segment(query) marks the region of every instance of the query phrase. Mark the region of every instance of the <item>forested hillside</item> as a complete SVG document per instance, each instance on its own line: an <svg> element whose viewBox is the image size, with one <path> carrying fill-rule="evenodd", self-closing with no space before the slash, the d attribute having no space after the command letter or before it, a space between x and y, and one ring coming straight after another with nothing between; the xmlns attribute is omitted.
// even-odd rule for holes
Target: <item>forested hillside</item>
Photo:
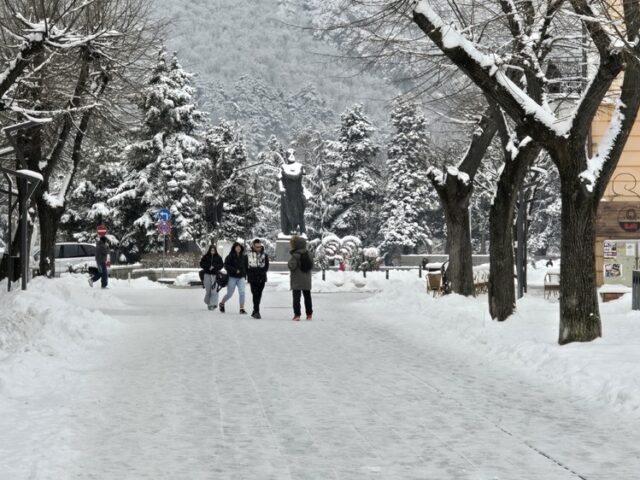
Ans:
<svg viewBox="0 0 640 480"><path fill-rule="evenodd" d="M339 52L325 42L314 39L313 30L301 28L309 24L310 19L302 7L296 7L280 0L215 0L156 0L159 7L158 13L171 19L171 34L167 36L167 47L178 52L183 66L199 75L195 83L199 86L202 97L201 104L217 119L221 117L240 121L249 137L258 129L257 135L260 139L247 138L255 149L273 133L287 141L292 138L292 130L307 127L312 115L316 118L314 127L337 127L340 113L349 105L358 102L365 103L374 123L386 122L388 104L394 93L380 77L359 74L358 66L341 61ZM305 114L305 110L315 110L314 114ZM260 125L260 116L266 117Z"/></svg>

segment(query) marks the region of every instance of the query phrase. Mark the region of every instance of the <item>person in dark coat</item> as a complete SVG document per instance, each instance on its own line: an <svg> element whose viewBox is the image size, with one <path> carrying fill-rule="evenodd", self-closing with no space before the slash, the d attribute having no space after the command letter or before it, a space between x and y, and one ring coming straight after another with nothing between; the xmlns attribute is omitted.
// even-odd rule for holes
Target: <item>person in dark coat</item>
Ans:
<svg viewBox="0 0 640 480"><path fill-rule="evenodd" d="M216 246L212 244L205 255L200 259L200 266L204 273L203 278L203 284L205 288L205 293L204 302L207 306L209 310L214 310L217 308L218 298L218 292L216 282L216 276L224 266L221 256L218 254Z"/></svg>
<svg viewBox="0 0 640 480"><path fill-rule="evenodd" d="M267 279L267 272L269 268L269 256L264 252L264 247L261 243L260 239L253 240L250 252L245 256L246 264L247 280L250 285L253 301L253 311L251 316L257 319L261 319L260 310L260 304L263 292Z"/></svg>
<svg viewBox="0 0 640 480"><path fill-rule="evenodd" d="M302 256L308 256L312 267L313 261L306 247L306 239L297 235L292 237L290 241L291 251L291 255L288 263L288 267L290 271L290 286L293 296L294 321L299 321L301 316L301 295L303 295L307 320L312 320L312 313L313 315L311 292L312 277L312 269L304 270Z"/></svg>
<svg viewBox="0 0 640 480"><path fill-rule="evenodd" d="M93 276L89 278L89 285L93 288L93 283L100 279L102 288L107 288L108 284L108 275L107 264L109 257L110 249L105 236L101 236L96 244L96 249L95 258L97 267L97 271Z"/></svg>
<svg viewBox="0 0 640 480"><path fill-rule="evenodd" d="M246 262L244 252L244 247L239 242L235 242L232 246L230 253L225 259L224 266L229 277L227 287L227 293L219 305L221 313L225 313L225 304L232 296L237 286L239 292L240 314L247 314L244 308L245 300L245 290Z"/></svg>

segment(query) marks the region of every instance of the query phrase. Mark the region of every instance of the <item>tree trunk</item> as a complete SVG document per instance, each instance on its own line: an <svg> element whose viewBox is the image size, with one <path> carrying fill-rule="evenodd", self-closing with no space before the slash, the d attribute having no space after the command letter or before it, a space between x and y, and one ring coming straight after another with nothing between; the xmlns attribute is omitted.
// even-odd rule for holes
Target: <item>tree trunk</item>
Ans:
<svg viewBox="0 0 640 480"><path fill-rule="evenodd" d="M452 201L448 202L443 203L447 227L447 242L449 253L449 259L448 276L451 283L451 288L454 293L467 296L473 296L475 292L474 288L472 254L470 220L470 216L468 206L468 201L463 203ZM470 191L467 197L467 201L470 196Z"/></svg>
<svg viewBox="0 0 640 480"><path fill-rule="evenodd" d="M511 158L511 154L506 148L508 141L508 135L503 135L503 147L505 151L505 164L498 180L496 192L490 211L490 273L488 295L489 307L492 320L504 321L516 311L516 301L514 278L513 223L518 194L528 170L540 152L540 148L532 143L522 146L516 158ZM525 139L525 133L519 133L518 138Z"/></svg>
<svg viewBox="0 0 640 480"><path fill-rule="evenodd" d="M597 204L592 195L581 186L576 172L563 172L561 179L562 210L561 215L561 267L559 344L562 345L573 342L585 342L594 340L602 335L601 321L597 297L595 251L595 231Z"/></svg>
<svg viewBox="0 0 640 480"><path fill-rule="evenodd" d="M42 197L37 199L37 206L40 231L40 249L39 270L40 274L51 278L55 277L55 248L56 240L62 209L50 206Z"/></svg>
<svg viewBox="0 0 640 480"><path fill-rule="evenodd" d="M490 210L490 240L489 244L490 258L490 268L488 298L491 317L495 320L504 321L515 311L516 305L514 281L513 277L514 267L513 236L513 219L515 198L517 194L510 185L505 185L505 182L499 182L496 196Z"/></svg>

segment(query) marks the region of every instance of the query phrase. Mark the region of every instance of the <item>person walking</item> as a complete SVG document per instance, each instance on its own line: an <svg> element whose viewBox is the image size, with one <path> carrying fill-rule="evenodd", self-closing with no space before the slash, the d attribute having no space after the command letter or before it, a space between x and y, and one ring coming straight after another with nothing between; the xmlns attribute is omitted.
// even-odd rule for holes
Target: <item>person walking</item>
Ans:
<svg viewBox="0 0 640 480"><path fill-rule="evenodd" d="M218 298L218 292L216 280L216 277L224 265L223 261L217 250L216 246L212 244L200 261L200 266L204 273L203 278L203 284L205 288L205 293L204 302L207 306L209 310L214 310L217 308Z"/></svg>
<svg viewBox="0 0 640 480"><path fill-rule="evenodd" d="M254 239L252 243L251 249L245 258L246 260L246 266L247 280L250 285L253 302L253 311L251 316L256 319L261 319L260 308L260 304L264 288L267 281L267 272L269 268L269 258L265 251L260 239Z"/></svg>
<svg viewBox="0 0 640 480"><path fill-rule="evenodd" d="M311 292L313 260L306 247L307 245L306 239L297 235L292 237L290 241L291 251L291 255L288 263L288 267L290 271L290 286L293 296L293 306L294 314L293 321L299 321L301 316L301 296L304 296L305 309L306 313L306 320L312 320L312 313L313 315Z"/></svg>
<svg viewBox="0 0 640 480"><path fill-rule="evenodd" d="M93 283L100 279L101 281L101 288L106 289L108 286L108 277L107 262L109 258L110 251L106 236L101 236L96 244L96 248L95 259L97 268L97 272L90 277L88 282L91 287L93 287Z"/></svg>
<svg viewBox="0 0 640 480"><path fill-rule="evenodd" d="M239 294L240 314L247 314L246 310L244 309L245 297L246 262L244 252L244 246L237 242L232 245L231 251L225 259L224 266L229 277L227 287L227 292L219 306L221 314L225 312L225 303L231 298L237 286Z"/></svg>

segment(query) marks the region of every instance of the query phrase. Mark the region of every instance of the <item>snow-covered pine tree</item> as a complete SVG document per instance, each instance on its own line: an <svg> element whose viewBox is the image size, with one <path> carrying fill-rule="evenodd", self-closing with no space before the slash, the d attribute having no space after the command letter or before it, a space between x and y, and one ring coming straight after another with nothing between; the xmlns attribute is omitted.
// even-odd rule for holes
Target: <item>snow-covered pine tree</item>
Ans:
<svg viewBox="0 0 640 480"><path fill-rule="evenodd" d="M262 164L257 167L255 172L256 210L258 220L255 227L256 236L262 239L268 247L272 245L281 229L280 220L280 195L278 187L278 177L281 166L284 162L285 154L283 146L273 134L267 144L267 148L258 155L258 162Z"/></svg>
<svg viewBox="0 0 640 480"><path fill-rule="evenodd" d="M384 255L389 255L417 253L419 249L426 249L431 243L431 235L427 220L428 213L435 208L426 173L426 160L429 148L429 142L426 121L415 104L403 103L395 106L391 114L391 119L395 132L389 143L387 152L386 171L387 180L381 214L381 233L382 238L381 249Z"/></svg>
<svg viewBox="0 0 640 480"><path fill-rule="evenodd" d="M309 238L317 238L322 236L326 226L328 195L328 191L325 177L327 166L327 144L322 132L314 128L309 128L302 131L294 141L294 146L299 157L306 168L308 175L305 180L305 187L308 194L305 216L306 232Z"/></svg>
<svg viewBox="0 0 640 480"><path fill-rule="evenodd" d="M371 138L375 130L365 115L362 105L357 104L341 114L341 124L338 141L329 142L327 151L329 162L329 168L327 174L328 183L331 193L331 202L328 208L327 229L340 236L354 235L362 239L365 245L371 244L375 239L379 223L377 216L379 201L381 197L379 182L380 175L376 168L375 163L379 148Z"/></svg>
<svg viewBox="0 0 640 480"><path fill-rule="evenodd" d="M205 152L206 160L203 164L200 171L200 183L207 207L207 232L210 237L234 240L238 238L246 238L251 232L257 220L256 209L254 208L255 196L254 187L251 180L252 173L247 170L247 156L240 130L229 122L222 121L219 125L207 131L205 138Z"/></svg>
<svg viewBox="0 0 640 480"><path fill-rule="evenodd" d="M89 156L91 160L86 162L69 196L67 209L61 220L61 231L69 237L79 241L91 241L95 239L95 228L101 224L107 224L111 235L115 236L119 240L122 235L120 218L114 208L107 200L112 197L122 183L124 174L121 161L123 147L119 144L100 147L96 147Z"/></svg>
<svg viewBox="0 0 640 480"><path fill-rule="evenodd" d="M125 224L131 225L138 230L137 241L144 251L157 249L160 245L156 231L158 210L168 207L172 214L172 239L181 242L193 241L197 233L201 209L201 193L198 189L197 173L202 162L202 144L195 136L205 120L205 114L197 109L193 96L195 92L190 83L191 75L181 67L175 54L168 63L166 51L163 47L146 86L138 97L138 104L144 117L142 127L134 133L134 140L125 153L128 173L112 202L116 205Z"/></svg>

